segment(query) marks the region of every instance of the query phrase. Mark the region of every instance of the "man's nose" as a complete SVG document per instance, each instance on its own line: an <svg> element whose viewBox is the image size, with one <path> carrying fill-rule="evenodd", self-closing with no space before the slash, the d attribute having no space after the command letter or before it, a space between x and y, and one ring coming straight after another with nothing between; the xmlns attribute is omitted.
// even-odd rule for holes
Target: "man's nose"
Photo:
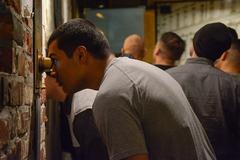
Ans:
<svg viewBox="0 0 240 160"><path fill-rule="evenodd" d="M57 75L56 71L52 70L50 73L50 77L51 76L55 78L57 77Z"/></svg>

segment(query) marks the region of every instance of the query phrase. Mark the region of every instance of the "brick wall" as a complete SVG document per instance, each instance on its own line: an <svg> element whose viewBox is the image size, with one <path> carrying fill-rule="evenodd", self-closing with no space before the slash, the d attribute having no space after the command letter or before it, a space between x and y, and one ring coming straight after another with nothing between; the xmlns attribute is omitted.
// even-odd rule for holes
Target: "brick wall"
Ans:
<svg viewBox="0 0 240 160"><path fill-rule="evenodd" d="M14 159L22 159L20 160L30 159L31 155L33 136L34 131L31 127L33 122L31 122L34 116L33 109L33 58L33 20L31 16L32 0L0 0L0 15L1 19L0 24L0 160Z"/></svg>

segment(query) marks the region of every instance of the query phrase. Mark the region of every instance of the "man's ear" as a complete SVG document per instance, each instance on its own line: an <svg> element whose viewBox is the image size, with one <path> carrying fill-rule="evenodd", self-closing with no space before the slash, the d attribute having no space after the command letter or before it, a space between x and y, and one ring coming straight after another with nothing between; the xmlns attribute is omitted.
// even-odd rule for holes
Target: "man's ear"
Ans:
<svg viewBox="0 0 240 160"><path fill-rule="evenodd" d="M156 46L158 47L155 47L153 54L154 56L158 56L160 53L161 52L160 47Z"/></svg>
<svg viewBox="0 0 240 160"><path fill-rule="evenodd" d="M80 63L86 63L88 58L87 55L88 57L88 53L86 52L88 52L86 48L87 47L82 46L78 46L74 51L73 58Z"/></svg>
<svg viewBox="0 0 240 160"><path fill-rule="evenodd" d="M227 52L229 51L225 51L221 56L219 59L222 61L226 60L227 57L229 53Z"/></svg>
<svg viewBox="0 0 240 160"><path fill-rule="evenodd" d="M121 49L121 55L125 54L124 53L124 49L122 47Z"/></svg>

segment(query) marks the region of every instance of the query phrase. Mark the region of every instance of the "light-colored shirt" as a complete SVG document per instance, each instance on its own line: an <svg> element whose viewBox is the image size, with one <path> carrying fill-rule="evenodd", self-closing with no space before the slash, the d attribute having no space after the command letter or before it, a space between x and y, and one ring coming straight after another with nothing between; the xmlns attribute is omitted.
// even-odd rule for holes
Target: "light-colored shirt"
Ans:
<svg viewBox="0 0 240 160"><path fill-rule="evenodd" d="M77 140L73 132L73 125L74 117L78 114L88 109L92 109L92 106L96 96L97 92L98 91L90 89L86 89L75 93L73 96L72 102L70 115L68 115L69 127L70 125L70 131L72 139L73 145L75 147L79 147L80 145Z"/></svg>

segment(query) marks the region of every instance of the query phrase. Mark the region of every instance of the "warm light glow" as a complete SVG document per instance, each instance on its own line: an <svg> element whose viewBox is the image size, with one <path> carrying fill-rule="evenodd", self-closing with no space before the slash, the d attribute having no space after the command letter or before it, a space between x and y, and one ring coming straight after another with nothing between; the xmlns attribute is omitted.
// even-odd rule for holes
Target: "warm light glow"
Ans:
<svg viewBox="0 0 240 160"><path fill-rule="evenodd" d="M96 13L96 17L101 18L99 19L104 19L104 15L102 13L98 12Z"/></svg>
<svg viewBox="0 0 240 160"><path fill-rule="evenodd" d="M101 4L100 3L99 8L104 8L104 6L105 5Z"/></svg>

